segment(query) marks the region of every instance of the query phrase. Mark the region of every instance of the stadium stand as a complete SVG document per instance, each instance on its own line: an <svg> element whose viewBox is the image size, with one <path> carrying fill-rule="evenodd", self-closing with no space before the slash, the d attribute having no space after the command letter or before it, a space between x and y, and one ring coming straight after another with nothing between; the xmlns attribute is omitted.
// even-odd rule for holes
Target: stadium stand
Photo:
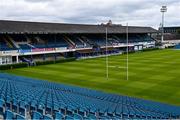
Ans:
<svg viewBox="0 0 180 120"><path fill-rule="evenodd" d="M164 35L164 39L165 41L172 40L180 40L180 35L178 34L165 33ZM161 40L161 35L156 35L158 36L154 37L155 39L160 40Z"/></svg>
<svg viewBox="0 0 180 120"><path fill-rule="evenodd" d="M70 56L81 58L88 56L101 56L106 53L104 48L108 47L107 52L109 54L119 53L125 52L127 46L126 39L126 26L116 25L111 24L110 26L104 25L94 25L72 24L52 23L30 22L0 20L0 64L10 64L15 63L24 62L23 58L29 59L29 58L33 61L38 61L36 60L44 61L46 56L45 54L51 54L55 59L60 57L53 55L58 53L63 55L64 59ZM146 48L155 47L155 39L151 38L151 34L158 32L150 27L143 27L129 26L129 42L128 46L131 47L130 51L138 50L142 50L142 48ZM108 28L107 47L106 45L106 28Z"/></svg>
<svg viewBox="0 0 180 120"><path fill-rule="evenodd" d="M30 35L27 37L28 41L27 40L23 40L23 35L12 35L14 36L10 38L20 47L16 47L16 49L23 49L23 50L27 49L40 48L49 48L64 47L69 48L67 47L73 46L76 48L86 48L91 47L95 45L98 45L102 47L107 45L104 37L101 35L82 35L84 36L69 35L63 36L65 35L40 35L32 36ZM148 36L144 34L140 34L142 35L130 35L129 38L129 43L132 43L137 44L140 42L150 42L154 40ZM118 36L114 36L114 40L113 38L107 38L110 39L107 44L109 46L111 46L121 44L125 44L126 42L126 36L124 35L120 35ZM2 44L1 50L5 51L6 50L11 50L11 49L6 42L6 41L1 40L1 46ZM81 40L80 42L80 38L82 38ZM22 40L21 42L18 40ZM15 46L14 44L13 46Z"/></svg>
<svg viewBox="0 0 180 120"><path fill-rule="evenodd" d="M0 51L6 50L4 51L9 50L14 50L15 49L9 42L9 41L2 36L0 36Z"/></svg>
<svg viewBox="0 0 180 120"><path fill-rule="evenodd" d="M38 80L1 73L0 74L0 114L1 118L8 119L53 119L57 120L62 119L176 119L180 118L180 107L144 100L131 97L123 96L119 95L109 94L93 90L60 84L53 83L46 81Z"/></svg>
<svg viewBox="0 0 180 120"><path fill-rule="evenodd" d="M76 48L83 48L88 46L85 46L85 43L82 39L81 41L78 35L72 35L68 37L71 39L74 44Z"/></svg>

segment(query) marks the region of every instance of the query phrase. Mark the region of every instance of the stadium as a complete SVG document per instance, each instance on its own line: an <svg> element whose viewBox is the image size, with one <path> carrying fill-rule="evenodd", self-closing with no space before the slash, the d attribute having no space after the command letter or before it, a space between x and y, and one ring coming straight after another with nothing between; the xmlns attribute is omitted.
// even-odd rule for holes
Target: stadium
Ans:
<svg viewBox="0 0 180 120"><path fill-rule="evenodd" d="M78 58L90 56L102 55L106 53L106 28L108 28L108 41L107 45L108 51L107 49L108 54L119 53L122 51L126 51L126 26L112 25L108 27L105 25L83 25L69 24L43 23L29 22L7 21L0 21L1 33L1 45L2 55L3 55L0 60L0 64L10 64L16 62L18 64L19 60L32 62L39 60L55 60L62 57L66 58L69 57L74 57ZM129 27L129 39L130 37L129 46L129 50L132 51L137 50L135 51L141 50L144 48L152 48L155 46L155 42L150 35L156 32L153 28L143 27L135 27L131 26L133 27Z"/></svg>
<svg viewBox="0 0 180 120"><path fill-rule="evenodd" d="M0 118L5 119L57 119L55 120L64 119L176 119L180 118L180 104L179 80L180 63L178 60L180 54L178 44L175 48L169 49L157 49L156 44L156 39L152 36L159 32L151 27L128 26L116 25L111 23L98 25L53 23L37 22L29 22L0 20L0 67L1 71L0 76Z"/></svg>

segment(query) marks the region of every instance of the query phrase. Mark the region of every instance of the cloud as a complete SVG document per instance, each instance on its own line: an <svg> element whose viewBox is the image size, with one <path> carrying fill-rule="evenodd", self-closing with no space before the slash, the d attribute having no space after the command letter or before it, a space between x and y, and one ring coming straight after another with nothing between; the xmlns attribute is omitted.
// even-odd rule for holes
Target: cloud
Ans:
<svg viewBox="0 0 180 120"><path fill-rule="evenodd" d="M54 0L26 0L24 1L31 2L52 2Z"/></svg>
<svg viewBox="0 0 180 120"><path fill-rule="evenodd" d="M1 10L0 13L0 19L22 20L31 21L36 21L57 22L76 23L99 24L103 22L107 22L110 18L115 24L124 24L128 22L130 25L147 26L158 27L161 21L161 16L160 9L162 5L168 5L168 12L164 15L166 16L165 23L167 26L176 25L180 25L180 17L179 13L180 9L180 0L15 0L0 0L1 4L0 5Z"/></svg>

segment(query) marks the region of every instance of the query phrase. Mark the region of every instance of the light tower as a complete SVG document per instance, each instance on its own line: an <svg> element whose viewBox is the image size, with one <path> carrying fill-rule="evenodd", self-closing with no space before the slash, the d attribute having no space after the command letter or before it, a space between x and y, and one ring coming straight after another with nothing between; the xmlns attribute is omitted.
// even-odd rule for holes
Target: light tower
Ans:
<svg viewBox="0 0 180 120"><path fill-rule="evenodd" d="M163 45L164 37L164 13L167 12L167 6L162 6L162 8L160 10L162 14L162 22L161 26L162 24L161 29L161 42Z"/></svg>

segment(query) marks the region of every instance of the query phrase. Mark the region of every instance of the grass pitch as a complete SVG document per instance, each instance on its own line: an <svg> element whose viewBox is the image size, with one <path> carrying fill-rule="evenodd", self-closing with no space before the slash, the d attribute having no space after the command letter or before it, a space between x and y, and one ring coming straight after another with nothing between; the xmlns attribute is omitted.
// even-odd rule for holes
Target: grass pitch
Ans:
<svg viewBox="0 0 180 120"><path fill-rule="evenodd" d="M136 97L151 100L172 104L176 105L180 105L180 51L176 50L156 50L158 51L142 52L129 55L129 81L126 80L126 69L122 68L126 66L126 55L122 55L114 56L109 57L109 66L116 66L114 67L109 67L109 80L106 79L106 66L105 58L99 58L84 60L80 60L72 62L56 64L40 66L36 67L16 69L7 71L6 72L14 74L19 75L41 79L67 84L76 85L78 86L90 88L107 92Z"/></svg>

